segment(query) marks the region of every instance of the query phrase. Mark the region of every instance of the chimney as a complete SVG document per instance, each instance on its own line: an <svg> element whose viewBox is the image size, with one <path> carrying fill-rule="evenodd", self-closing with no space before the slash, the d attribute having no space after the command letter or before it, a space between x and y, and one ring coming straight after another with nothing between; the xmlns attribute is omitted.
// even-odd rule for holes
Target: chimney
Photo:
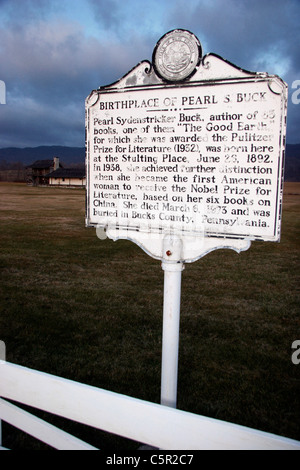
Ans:
<svg viewBox="0 0 300 470"><path fill-rule="evenodd" d="M59 157L54 157L54 171L58 169L59 167Z"/></svg>

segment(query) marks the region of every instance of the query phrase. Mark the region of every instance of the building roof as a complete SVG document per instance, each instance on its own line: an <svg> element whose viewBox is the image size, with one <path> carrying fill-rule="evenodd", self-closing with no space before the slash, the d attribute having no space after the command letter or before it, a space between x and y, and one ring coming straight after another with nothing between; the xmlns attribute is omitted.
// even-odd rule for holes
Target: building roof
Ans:
<svg viewBox="0 0 300 470"><path fill-rule="evenodd" d="M57 158L57 162L59 163L59 167L63 167L63 166L59 161L58 157L54 157L54 159L37 160L33 163L32 164L27 166L26 168L39 169L45 169L49 168L54 167L55 163L55 158Z"/></svg>
<svg viewBox="0 0 300 470"><path fill-rule="evenodd" d="M44 176L47 178L84 178L85 176L85 169L83 168L66 168L68 169L62 168L60 168Z"/></svg>
<svg viewBox="0 0 300 470"><path fill-rule="evenodd" d="M33 163L32 164L27 166L27 168L40 169L46 169L52 167L54 163L53 164L53 159L50 159L46 160L38 160Z"/></svg>

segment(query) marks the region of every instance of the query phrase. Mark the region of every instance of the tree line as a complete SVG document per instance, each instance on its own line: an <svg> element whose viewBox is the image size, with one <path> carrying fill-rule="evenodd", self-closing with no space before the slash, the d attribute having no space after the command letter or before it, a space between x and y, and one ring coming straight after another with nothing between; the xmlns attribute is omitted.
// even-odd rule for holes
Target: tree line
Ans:
<svg viewBox="0 0 300 470"><path fill-rule="evenodd" d="M9 182L25 182L26 180L26 168L22 162L8 162L5 160L0 160L0 181Z"/></svg>

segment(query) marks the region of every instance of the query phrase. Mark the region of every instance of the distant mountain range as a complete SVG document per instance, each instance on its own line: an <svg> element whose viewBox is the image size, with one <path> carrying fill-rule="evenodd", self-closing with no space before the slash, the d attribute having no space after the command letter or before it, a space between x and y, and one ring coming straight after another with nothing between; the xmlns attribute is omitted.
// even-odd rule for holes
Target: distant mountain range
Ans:
<svg viewBox="0 0 300 470"><path fill-rule="evenodd" d="M37 160L44 160L53 159L53 157L59 157L60 161L67 166L80 163L84 164L85 160L85 147L76 147L54 146L40 146L38 147L16 148L12 147L4 148L0 148L0 162L6 160L7 163L11 163L20 162L25 166L30 164Z"/></svg>
<svg viewBox="0 0 300 470"><path fill-rule="evenodd" d="M12 147L8 148L0 148L0 164L4 162L8 164L19 162L25 166L30 164L37 160L46 159L52 159L54 156L59 157L60 161L67 167L78 166L84 165L85 159L85 147L46 146L38 146L40 147L16 148ZM300 144L287 144L286 149L285 176L285 181L300 181Z"/></svg>

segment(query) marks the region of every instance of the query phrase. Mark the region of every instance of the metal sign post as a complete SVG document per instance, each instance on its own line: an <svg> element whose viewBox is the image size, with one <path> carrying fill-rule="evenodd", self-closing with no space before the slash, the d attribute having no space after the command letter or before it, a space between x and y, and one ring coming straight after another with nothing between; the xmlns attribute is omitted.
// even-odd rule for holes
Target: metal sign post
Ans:
<svg viewBox="0 0 300 470"><path fill-rule="evenodd" d="M278 242L280 238L287 99L287 86L278 76L245 71L215 54L208 54L203 57L200 42L190 31L174 30L163 36L154 49L152 62L143 61L115 83L92 91L86 100L86 159L87 181L86 204L86 226L97 227L97 232L114 240L125 239L133 241L152 257L161 261L164 272L164 292L161 403L176 408L177 388L181 277L184 264L194 262L214 249L227 248L240 252L249 248L253 240Z"/></svg>
<svg viewBox="0 0 300 470"><path fill-rule="evenodd" d="M171 238L169 237L165 239L164 253L166 258L162 262L162 268L164 271L164 293L163 316L162 358L161 379L161 404L176 408L177 398L178 365L179 343L180 319L181 284L182 274L184 267L181 261L182 241L178 238ZM167 259L171 257L176 260L172 262Z"/></svg>

